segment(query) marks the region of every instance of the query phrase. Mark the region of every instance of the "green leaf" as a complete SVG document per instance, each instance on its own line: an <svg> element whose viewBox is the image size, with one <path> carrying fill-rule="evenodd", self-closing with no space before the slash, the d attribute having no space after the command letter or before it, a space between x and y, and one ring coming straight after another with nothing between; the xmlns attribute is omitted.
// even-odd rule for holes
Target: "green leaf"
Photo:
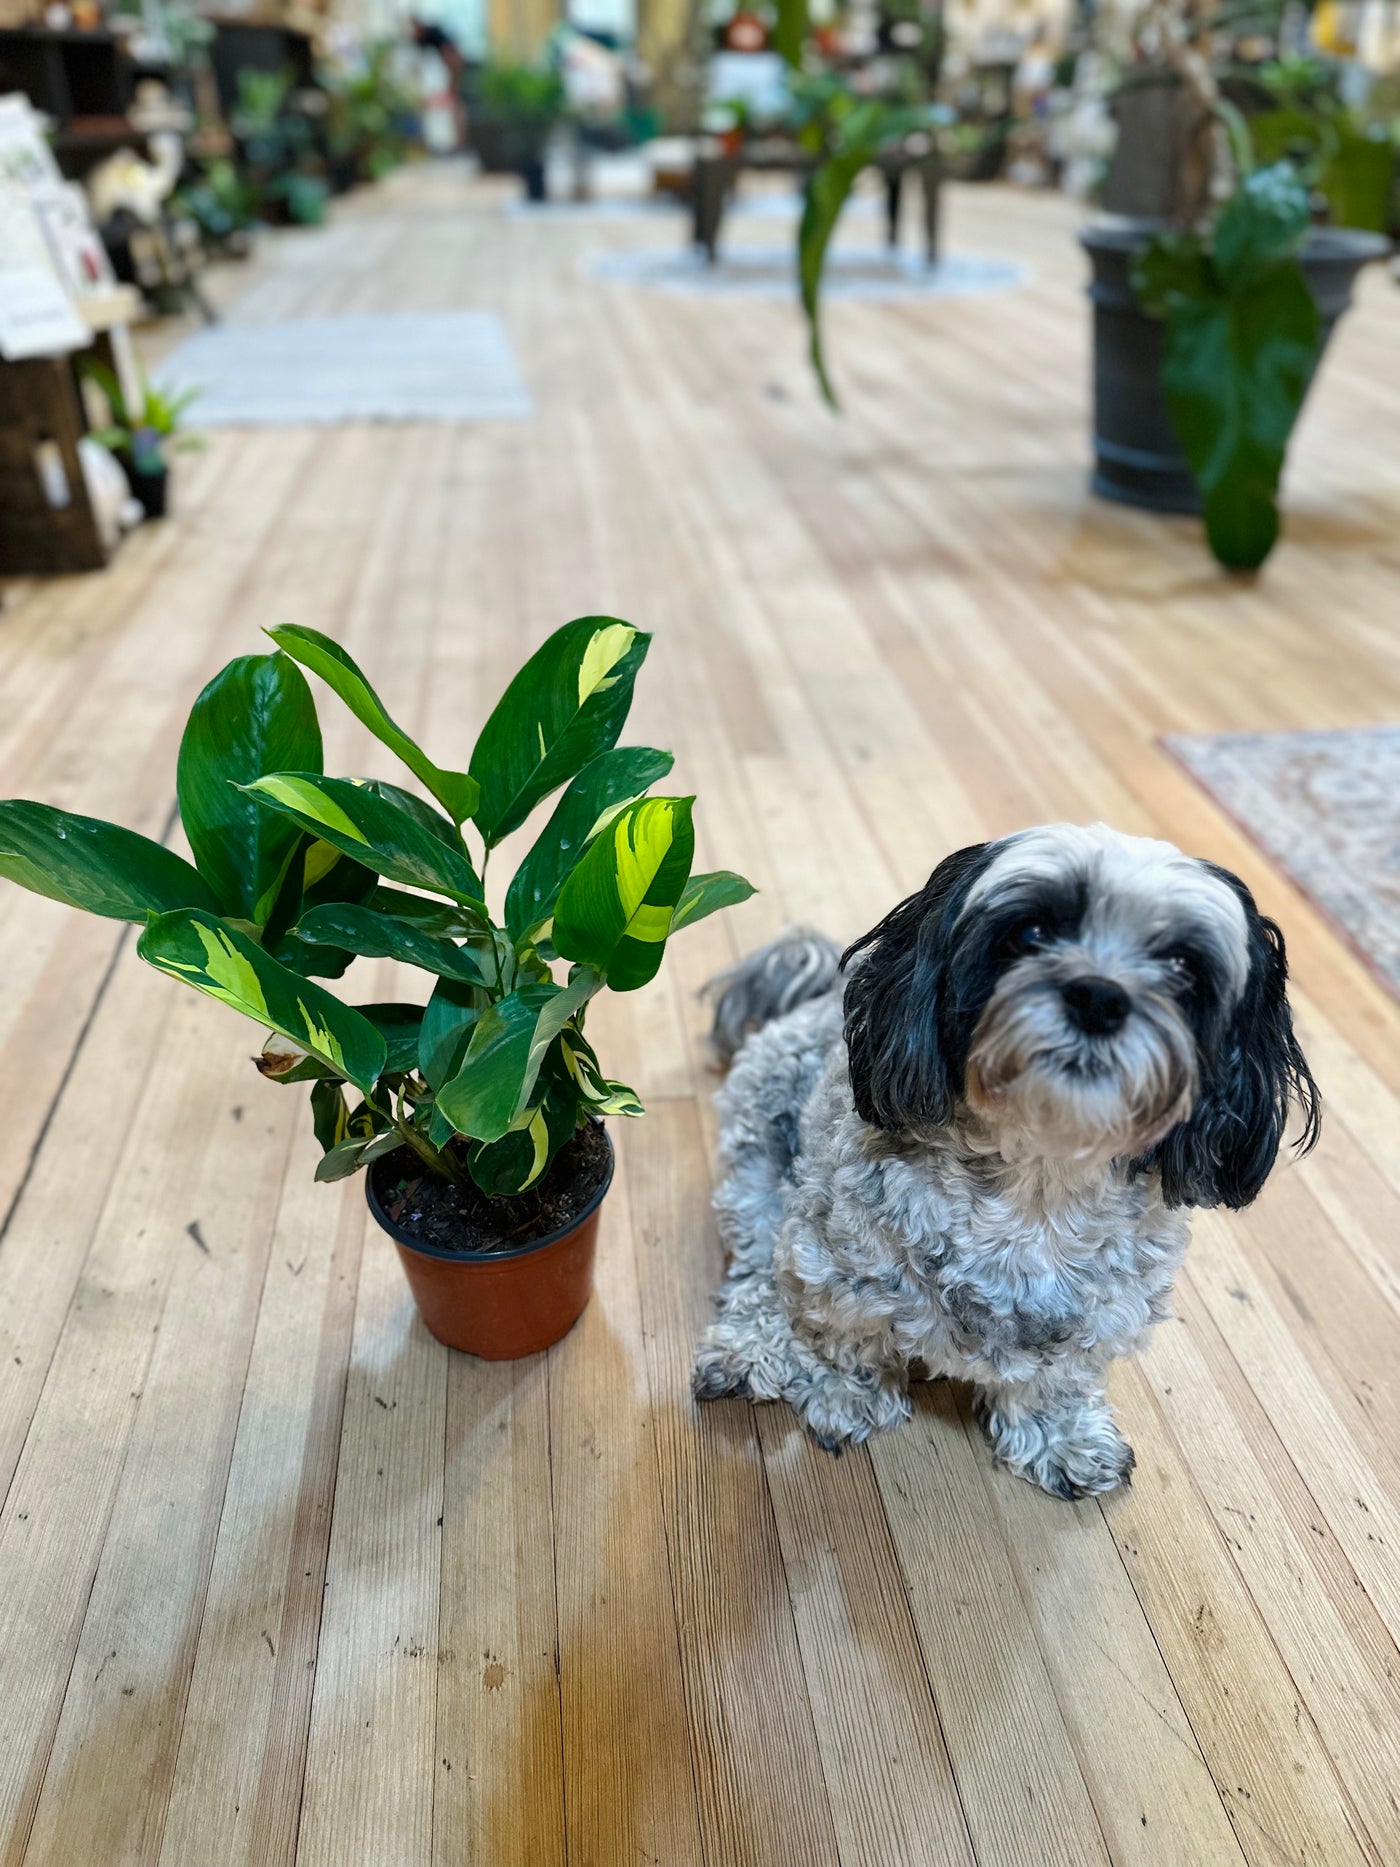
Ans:
<svg viewBox="0 0 1400 1867"><path fill-rule="evenodd" d="M484 913L481 885L463 848L451 848L404 809L368 786L316 774L288 772L267 776L248 788L252 794L299 825L390 880L443 893Z"/></svg>
<svg viewBox="0 0 1400 1867"><path fill-rule="evenodd" d="M543 985L526 985L486 1008L475 1023L463 1063L458 1073L437 1092L437 1111L463 1135L487 1141L499 1139L510 1127L528 1091L525 1080L529 1054L541 1010L559 988Z"/></svg>
<svg viewBox="0 0 1400 1867"><path fill-rule="evenodd" d="M809 354L823 397L833 410L839 406L826 369L822 343L820 316L820 289L826 256L837 222L856 181L873 158L874 150L859 147L829 156L813 172L808 180L798 238L798 265L801 302L809 323Z"/></svg>
<svg viewBox="0 0 1400 1867"><path fill-rule="evenodd" d="M1201 493L1208 540L1218 560L1231 569L1253 570L1264 561L1278 537L1277 492L1287 448L1317 358L1321 333L1319 313L1295 256L1310 218L1307 188L1290 163L1284 162L1248 174L1220 213L1208 248L1194 235L1158 235L1134 266L1134 285L1146 310L1166 318L1161 381L1168 411Z"/></svg>
<svg viewBox="0 0 1400 1867"><path fill-rule="evenodd" d="M314 1178L317 1182L330 1183L349 1177L362 1167L366 1151L373 1143L374 1137L365 1138L351 1137L339 1143L323 1154L315 1169Z"/></svg>
<svg viewBox="0 0 1400 1867"><path fill-rule="evenodd" d="M464 937L479 928L479 919L439 900L390 888L376 887L367 899L367 905L376 910L410 922L422 932L439 937L456 939Z"/></svg>
<svg viewBox="0 0 1400 1867"><path fill-rule="evenodd" d="M198 867L227 915L261 926L268 920L287 868L302 838L295 825L262 809L241 787L286 769L321 771L321 737L311 694L301 670L283 654L241 657L229 663L201 692L190 714L179 749L177 789L181 818Z"/></svg>
<svg viewBox="0 0 1400 1867"><path fill-rule="evenodd" d="M339 1081L318 1081L312 1086L311 1099L314 1134L324 1153L329 1152L349 1137L349 1110Z"/></svg>
<svg viewBox="0 0 1400 1867"><path fill-rule="evenodd" d="M563 957L586 963L605 973L610 987L617 991L633 990L649 981L659 968L673 913L688 879L694 846L690 798L643 799L625 808L592 844L561 888L555 907L552 938L555 949Z"/></svg>
<svg viewBox="0 0 1400 1867"><path fill-rule="evenodd" d="M484 1193L493 1198L515 1196L537 1184L548 1170L558 1152L574 1134L579 1120L579 1101L572 1084L560 1064L557 1082L552 1083L537 1104L526 1111L516 1127L495 1142L473 1142L467 1153L468 1172Z"/></svg>
<svg viewBox="0 0 1400 1867"><path fill-rule="evenodd" d="M639 1117L646 1112L635 1091L623 1084L604 1077L595 1053L576 1028L571 1026L562 1035L560 1041L562 1056L582 1100L599 1116Z"/></svg>
<svg viewBox="0 0 1400 1867"><path fill-rule="evenodd" d="M729 871L716 871L691 877L683 890L672 917L670 932L674 933L719 910L742 902L755 895L755 887L741 876Z"/></svg>
<svg viewBox="0 0 1400 1867"><path fill-rule="evenodd" d="M776 20L772 36L773 48L791 69L798 71L802 69L804 47L809 28L808 0L777 0Z"/></svg>
<svg viewBox="0 0 1400 1867"><path fill-rule="evenodd" d="M484 986L488 982L477 959L466 949L422 932L412 923L362 905L330 904L313 909L302 917L295 931L303 940L343 948L358 956L394 959L464 983Z"/></svg>
<svg viewBox="0 0 1400 1867"><path fill-rule="evenodd" d="M1210 548L1227 568L1254 569L1265 560L1279 533L1276 497L1288 441L1298 416L1317 354L1320 317L1296 260L1281 264L1239 297L1179 305L1168 315L1162 378L1170 416L1200 489Z"/></svg>
<svg viewBox="0 0 1400 1867"><path fill-rule="evenodd" d="M274 1029L368 1094L386 1064L386 1042L373 1024L329 993L280 965L257 945L216 917L194 909L153 916L138 942L138 953L148 963Z"/></svg>
<svg viewBox="0 0 1400 1867"><path fill-rule="evenodd" d="M148 916L184 906L218 910L214 894L195 868L173 852L139 834L121 827L26 800L0 801L0 874L43 896L110 918L142 923Z"/></svg>
<svg viewBox="0 0 1400 1867"><path fill-rule="evenodd" d="M382 1075L409 1074L417 1069L421 1031L424 1013L421 1006L395 1003L373 1003L356 1007L361 1016L373 1024L385 1040L387 1053Z"/></svg>
<svg viewBox="0 0 1400 1867"><path fill-rule="evenodd" d="M550 982L522 985L486 1010L476 1024L460 1071L438 1091L437 1109L461 1133L485 1142L500 1139L528 1107L551 1043L603 985L597 970L584 965L575 969L565 989Z"/></svg>
<svg viewBox="0 0 1400 1867"><path fill-rule="evenodd" d="M1258 283L1282 261L1291 259L1306 233L1310 218L1309 192L1292 163L1285 161L1248 173L1222 208L1216 222L1212 246L1213 263L1225 295L1236 296Z"/></svg>
<svg viewBox="0 0 1400 1867"><path fill-rule="evenodd" d="M378 696L350 655L337 643L314 629L286 625L266 631L281 649L325 680L365 726L400 758L449 813L457 826L472 817L478 805L478 786L468 774L441 769L393 722Z"/></svg>
<svg viewBox="0 0 1400 1867"><path fill-rule="evenodd" d="M1193 232L1168 231L1155 236L1133 262L1132 282L1139 301L1150 316L1165 317L1174 304L1212 296L1216 289L1210 259L1199 235Z"/></svg>
<svg viewBox="0 0 1400 1867"><path fill-rule="evenodd" d="M364 779L359 781L364 789L394 804L450 849L459 850L462 846L458 828L437 810L413 793L382 779Z"/></svg>
<svg viewBox="0 0 1400 1867"><path fill-rule="evenodd" d="M303 838L303 853L294 857L272 916L263 932L262 945L282 963L306 977L338 978L347 970L354 956L348 949L310 943L293 931L291 922L314 907L330 903L359 903L378 888L379 878L374 871L348 857L321 839Z"/></svg>
<svg viewBox="0 0 1400 1867"><path fill-rule="evenodd" d="M438 1090L461 1070L472 1030L489 1002L488 995L480 989L452 980L440 979L425 1008L419 1041L418 1068L431 1088Z"/></svg>
<svg viewBox="0 0 1400 1867"><path fill-rule="evenodd" d="M630 747L610 749L592 760L578 773L560 799L545 828L517 870L508 890L505 905L507 926L516 937L530 927L548 921L561 885L585 847L627 803L633 802L670 771L674 759L669 752Z"/></svg>
<svg viewBox="0 0 1400 1867"><path fill-rule="evenodd" d="M636 675L647 652L650 636L611 617L585 617L566 624L552 635L517 674L483 728L472 755L471 770L482 791L475 819L489 847L520 825L539 802L601 752L614 746L626 719Z"/></svg>

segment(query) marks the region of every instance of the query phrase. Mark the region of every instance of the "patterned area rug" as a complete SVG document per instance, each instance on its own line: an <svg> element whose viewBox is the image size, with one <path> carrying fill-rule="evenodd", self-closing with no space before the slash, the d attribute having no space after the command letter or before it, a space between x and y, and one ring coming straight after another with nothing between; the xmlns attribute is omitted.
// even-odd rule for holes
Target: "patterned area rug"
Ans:
<svg viewBox="0 0 1400 1867"><path fill-rule="evenodd" d="M1400 726L1169 738L1166 747L1230 815L1268 853L1324 913L1392 993L1400 998Z"/></svg>
<svg viewBox="0 0 1400 1867"><path fill-rule="evenodd" d="M494 314L473 313L361 315L261 323L224 323L201 330L182 342L160 367L161 384L201 391L190 417L196 427L322 424L376 420L462 421L526 417L532 410L505 327Z"/></svg>
<svg viewBox="0 0 1400 1867"><path fill-rule="evenodd" d="M595 256L585 267L590 276L683 295L755 297L790 300L797 292L794 242L780 246L736 244L724 248L713 265L698 250L687 248L635 248ZM822 293L828 298L875 300L977 295L1016 288L1029 277L1027 268L1015 261L988 256L948 254L930 268L920 252L854 245L834 248L828 258Z"/></svg>

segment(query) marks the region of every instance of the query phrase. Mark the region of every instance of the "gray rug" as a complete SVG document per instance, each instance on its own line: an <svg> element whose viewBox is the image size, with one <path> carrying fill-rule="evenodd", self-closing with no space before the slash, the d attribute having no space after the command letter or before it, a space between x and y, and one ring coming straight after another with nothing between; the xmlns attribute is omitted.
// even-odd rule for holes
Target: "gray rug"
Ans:
<svg viewBox="0 0 1400 1867"><path fill-rule="evenodd" d="M365 421L464 422L529 416L532 410L506 329L495 314L473 311L438 314L361 315L253 324L226 323L201 330L182 342L160 366L161 383L202 391L189 416L195 427L325 424Z"/></svg>
<svg viewBox="0 0 1400 1867"><path fill-rule="evenodd" d="M1400 998L1400 725L1369 728L1172 737L1164 741L1171 753L1313 901L1384 984Z"/></svg>
<svg viewBox="0 0 1400 1867"><path fill-rule="evenodd" d="M600 195L583 201L566 197L537 203L522 199L507 202L501 210L504 218L530 220L588 220L592 219L677 220L690 217L690 207L678 197ZM724 220L772 220L795 223L800 217L804 203L799 193L764 188L732 199L725 208ZM853 197L843 209L842 222L885 215L884 203L867 194Z"/></svg>
<svg viewBox="0 0 1400 1867"><path fill-rule="evenodd" d="M589 276L682 295L790 299L798 289L793 242L779 246L734 244L722 249L717 262L710 265L698 250L683 248L636 248L597 255L584 265ZM920 252L851 245L835 247L828 258L822 291L826 298L878 300L972 296L1005 291L1024 284L1029 269L1015 261L982 255L947 254L931 269Z"/></svg>

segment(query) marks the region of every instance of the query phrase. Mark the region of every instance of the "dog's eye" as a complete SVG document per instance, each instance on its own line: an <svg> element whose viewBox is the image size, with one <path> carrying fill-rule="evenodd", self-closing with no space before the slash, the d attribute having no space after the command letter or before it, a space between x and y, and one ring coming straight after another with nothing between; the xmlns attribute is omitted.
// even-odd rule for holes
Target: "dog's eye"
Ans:
<svg viewBox="0 0 1400 1867"><path fill-rule="evenodd" d="M1045 945L1049 937L1046 927L1040 921L1030 920L1009 930L1001 943L1004 951L1008 957L1019 957L1027 955Z"/></svg>
<svg viewBox="0 0 1400 1867"><path fill-rule="evenodd" d="M1189 950L1182 948L1174 948L1163 956L1166 965L1177 984L1186 990L1194 989L1200 980L1197 960Z"/></svg>

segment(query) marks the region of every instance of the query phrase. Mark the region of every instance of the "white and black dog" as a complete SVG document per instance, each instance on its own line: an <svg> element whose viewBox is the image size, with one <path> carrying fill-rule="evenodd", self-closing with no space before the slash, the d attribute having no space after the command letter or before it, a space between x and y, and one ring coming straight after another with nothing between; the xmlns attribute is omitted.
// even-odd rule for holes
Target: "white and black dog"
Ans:
<svg viewBox="0 0 1400 1867"><path fill-rule="evenodd" d="M1304 1152L1318 1137L1318 1094L1291 1027L1283 937L1235 875L1162 842L1060 823L960 851L843 956L817 935L791 934L716 980L715 1044L734 1066L719 1096L723 1180L715 1200L731 1264L693 1374L696 1395L787 1399L820 1444L834 1451L908 1418L910 1369L969 1380L996 1458L1049 1491L1068 1498L1109 1490L1128 1479L1135 1459L1105 1400L1106 1370L1168 1312L1171 1286L1188 1244L1187 1208L1248 1205L1270 1173L1295 1104Z"/></svg>

